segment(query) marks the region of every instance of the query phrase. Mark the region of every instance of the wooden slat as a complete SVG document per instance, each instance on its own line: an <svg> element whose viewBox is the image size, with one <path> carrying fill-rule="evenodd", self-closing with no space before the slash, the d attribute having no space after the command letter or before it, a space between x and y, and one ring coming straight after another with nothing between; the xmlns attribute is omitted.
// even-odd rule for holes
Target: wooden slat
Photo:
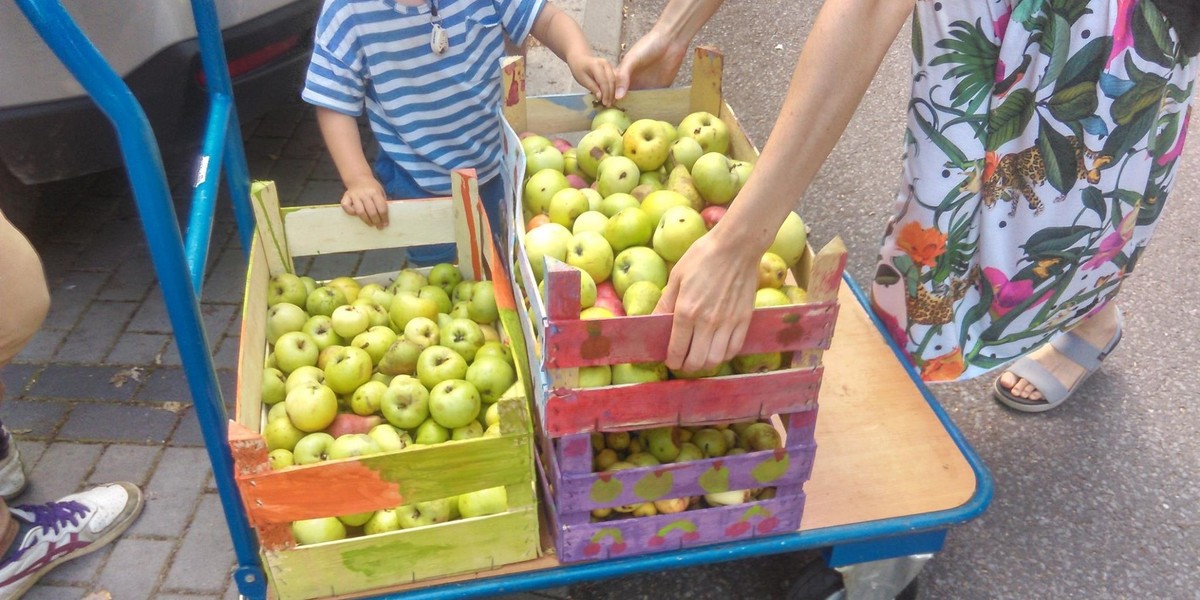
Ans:
<svg viewBox="0 0 1200 600"><path fill-rule="evenodd" d="M546 332L546 364L552 368L559 368L635 362L662 361L666 356L673 315L661 314L591 320L552 320ZM828 347L836 317L837 307L835 303L805 304L763 308L754 311L742 354L799 350Z"/></svg>
<svg viewBox="0 0 1200 600"><path fill-rule="evenodd" d="M811 269L807 270L808 280L806 287L808 301L817 302L831 302L836 300L847 260L847 251L840 237L835 236L812 260ZM792 359L792 366L801 368L818 366L821 362L823 352L828 346L820 348L811 348L795 354Z"/></svg>
<svg viewBox="0 0 1200 600"><path fill-rule="evenodd" d="M723 105L722 90L723 54L714 47L706 46L700 46L695 49L693 69L689 98L689 113L703 111L719 116ZM674 121L677 125L680 118Z"/></svg>
<svg viewBox="0 0 1200 600"><path fill-rule="evenodd" d="M290 548L296 544L288 523L274 523L258 519L250 504L245 503L246 496L241 484L243 479L270 472L268 452L264 439L255 432L231 420L227 432L235 473L242 495L243 505L247 511L247 515L256 531L259 543L264 549L275 550Z"/></svg>
<svg viewBox="0 0 1200 600"><path fill-rule="evenodd" d="M718 115L730 128L730 144L729 155L735 159L753 163L757 162L759 151L740 122L733 110L728 104L723 104Z"/></svg>
<svg viewBox="0 0 1200 600"><path fill-rule="evenodd" d="M523 56L510 56L502 59L502 75L503 115L508 124L518 133L526 131L528 127L527 121L525 60Z"/></svg>
<svg viewBox="0 0 1200 600"><path fill-rule="evenodd" d="M288 249L292 257L454 242L455 238L455 221L451 197L388 201L389 226L383 229L374 228L362 222L359 218L347 214L337 205L298 207L283 209L283 217L287 232Z"/></svg>
<svg viewBox="0 0 1200 600"><path fill-rule="evenodd" d="M451 184L454 196L452 207L455 234L453 239L465 241L457 244L459 270L467 279L480 279L486 275L483 263L483 244L490 244L491 236L482 237L480 214L483 208L480 203L478 182L474 168L452 173Z"/></svg>
<svg viewBox="0 0 1200 600"><path fill-rule="evenodd" d="M567 389L553 390L547 400L547 422L542 425L549 436L556 437L568 434L595 431L611 431L681 424L698 424L757 419L781 412L808 409L819 391L821 370L791 369L760 374L727 376L693 380L677 380L573 390Z"/></svg>
<svg viewBox="0 0 1200 600"><path fill-rule="evenodd" d="M251 186L251 202L256 222L256 238L261 239L270 275L285 272L294 272L294 266L288 250L288 240L280 213L277 191L273 181L254 181Z"/></svg>
<svg viewBox="0 0 1200 600"><path fill-rule="evenodd" d="M252 241L244 298L238 352L238 367L236 387L235 420L254 431L261 430L262 408L261 394L266 352L266 300L269 277L269 268L261 236L255 236Z"/></svg>

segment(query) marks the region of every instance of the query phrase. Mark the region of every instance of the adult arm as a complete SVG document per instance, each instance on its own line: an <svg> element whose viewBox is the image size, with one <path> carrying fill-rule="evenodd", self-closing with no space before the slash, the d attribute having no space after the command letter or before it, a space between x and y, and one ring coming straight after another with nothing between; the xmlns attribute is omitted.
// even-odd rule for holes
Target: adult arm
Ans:
<svg viewBox="0 0 1200 600"><path fill-rule="evenodd" d="M598 98L605 105L611 105L614 100L616 82L612 65L605 59L595 56L581 28L571 17L547 1L534 23L531 34L567 64L577 82Z"/></svg>
<svg viewBox="0 0 1200 600"><path fill-rule="evenodd" d="M621 60L616 73L617 81L616 97L621 100L629 89L656 88L671 86L683 61L691 41L703 26L722 4L724 0L670 0L651 30L635 43Z"/></svg>
<svg viewBox="0 0 1200 600"><path fill-rule="evenodd" d="M757 281L757 265L789 211L793 210L848 123L884 57L912 9L914 0L828 0L820 11L796 65L781 111L749 181L713 230L695 243L675 266L656 311L675 313L666 365L691 371L712 366L736 356L746 338Z"/></svg>
<svg viewBox="0 0 1200 600"><path fill-rule="evenodd" d="M319 128L346 190L341 200L341 205L348 214L359 216L363 221L378 228L383 228L388 224L387 215L386 194L382 186L375 177L362 149L362 142L356 118L324 107L317 106L316 111Z"/></svg>

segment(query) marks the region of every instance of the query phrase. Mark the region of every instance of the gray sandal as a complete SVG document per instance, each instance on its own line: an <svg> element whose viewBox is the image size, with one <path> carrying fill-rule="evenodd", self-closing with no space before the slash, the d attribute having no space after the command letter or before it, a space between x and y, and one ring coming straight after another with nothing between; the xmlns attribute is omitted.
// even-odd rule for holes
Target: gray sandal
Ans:
<svg viewBox="0 0 1200 600"><path fill-rule="evenodd" d="M1018 411L1034 413L1051 410L1066 401L1100 366L1106 357L1115 349L1122 337L1123 320L1118 310L1117 317L1117 329L1113 337L1103 349L1097 348L1069 330L1056 335L1050 341L1051 346L1062 355L1084 368L1086 372L1069 388L1063 385L1055 376L1036 361L1027 357L1019 359L1005 370L1032 383L1043 396L1042 400L1032 400L1015 396L1001 384L998 377L994 382L994 396L996 400L1008 407Z"/></svg>

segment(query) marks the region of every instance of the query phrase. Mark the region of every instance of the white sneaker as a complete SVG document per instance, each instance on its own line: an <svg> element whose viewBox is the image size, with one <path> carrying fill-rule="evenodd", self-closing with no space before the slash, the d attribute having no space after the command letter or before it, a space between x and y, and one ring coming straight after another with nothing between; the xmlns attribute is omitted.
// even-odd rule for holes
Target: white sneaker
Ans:
<svg viewBox="0 0 1200 600"><path fill-rule="evenodd" d="M139 488L128 481L103 485L44 504L18 506L9 509L13 517L20 526L16 544L0 560L0 600L16 600L32 587L43 575L62 563L98 550L114 540L131 525L143 508L144 498Z"/></svg>
<svg viewBox="0 0 1200 600"><path fill-rule="evenodd" d="M8 456L0 462L0 497L7 501L16 498L27 488L27 480L23 464L20 457L19 449L7 428L1 428L0 433L7 440Z"/></svg>

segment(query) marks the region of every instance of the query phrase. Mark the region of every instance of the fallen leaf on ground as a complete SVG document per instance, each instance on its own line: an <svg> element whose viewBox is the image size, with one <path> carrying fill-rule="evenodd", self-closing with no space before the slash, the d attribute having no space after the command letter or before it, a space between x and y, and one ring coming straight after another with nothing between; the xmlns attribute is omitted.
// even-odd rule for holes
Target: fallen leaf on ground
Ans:
<svg viewBox="0 0 1200 600"><path fill-rule="evenodd" d="M110 382L114 387L119 388L123 386L127 381L132 380L135 382L140 382L145 371L140 367L131 367L131 368L117 372L110 380Z"/></svg>

